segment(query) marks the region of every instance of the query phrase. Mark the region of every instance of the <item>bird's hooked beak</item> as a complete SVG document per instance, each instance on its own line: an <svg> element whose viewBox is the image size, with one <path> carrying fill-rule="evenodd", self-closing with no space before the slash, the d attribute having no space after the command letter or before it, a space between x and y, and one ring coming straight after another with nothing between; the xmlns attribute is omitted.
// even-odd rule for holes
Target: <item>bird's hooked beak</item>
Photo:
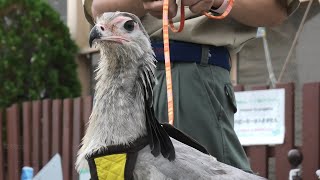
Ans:
<svg viewBox="0 0 320 180"><path fill-rule="evenodd" d="M92 47L93 41L97 39L100 39L102 36L102 34L99 30L97 25L96 25L91 29L89 37L89 43L90 47Z"/></svg>
<svg viewBox="0 0 320 180"><path fill-rule="evenodd" d="M108 28L104 25L100 24L96 24L91 30L90 32L89 39L89 44L91 48L95 40L104 41L114 42L122 44L125 42L129 42L131 41L127 38L120 35L116 35L108 30Z"/></svg>

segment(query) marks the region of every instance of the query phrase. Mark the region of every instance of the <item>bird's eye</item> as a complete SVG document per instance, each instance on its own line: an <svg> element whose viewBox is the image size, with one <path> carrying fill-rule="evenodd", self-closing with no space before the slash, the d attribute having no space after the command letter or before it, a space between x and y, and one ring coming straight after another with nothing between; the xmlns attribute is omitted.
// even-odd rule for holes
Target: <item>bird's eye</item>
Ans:
<svg viewBox="0 0 320 180"><path fill-rule="evenodd" d="M130 20L124 23L124 28L128 31L130 32L134 30L135 22L132 20Z"/></svg>

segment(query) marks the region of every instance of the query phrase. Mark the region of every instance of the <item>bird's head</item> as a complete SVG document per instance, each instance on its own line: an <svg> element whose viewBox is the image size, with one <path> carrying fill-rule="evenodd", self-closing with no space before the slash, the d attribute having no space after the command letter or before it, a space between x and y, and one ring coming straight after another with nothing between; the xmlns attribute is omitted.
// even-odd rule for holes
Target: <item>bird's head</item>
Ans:
<svg viewBox="0 0 320 180"><path fill-rule="evenodd" d="M133 14L124 12L110 12L102 14L99 18L98 16L95 26L91 29L89 41L90 46L95 45L99 48L102 53L111 54L116 54L117 57L127 56L130 58L134 58L134 56L138 56L135 58L140 58L146 52L153 53L149 37L144 28L139 18Z"/></svg>

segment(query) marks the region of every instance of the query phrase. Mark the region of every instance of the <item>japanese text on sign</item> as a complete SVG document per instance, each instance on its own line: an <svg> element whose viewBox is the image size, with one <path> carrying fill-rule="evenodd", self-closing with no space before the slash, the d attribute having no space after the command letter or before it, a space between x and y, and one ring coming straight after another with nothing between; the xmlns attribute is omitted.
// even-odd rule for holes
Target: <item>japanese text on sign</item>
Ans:
<svg viewBox="0 0 320 180"><path fill-rule="evenodd" d="M236 92L235 94L237 105L238 110L235 115L234 128L239 139L242 145L260 145L281 144L284 142L285 128L284 114L285 114L285 89L273 89L271 90L264 90L252 91Z"/></svg>

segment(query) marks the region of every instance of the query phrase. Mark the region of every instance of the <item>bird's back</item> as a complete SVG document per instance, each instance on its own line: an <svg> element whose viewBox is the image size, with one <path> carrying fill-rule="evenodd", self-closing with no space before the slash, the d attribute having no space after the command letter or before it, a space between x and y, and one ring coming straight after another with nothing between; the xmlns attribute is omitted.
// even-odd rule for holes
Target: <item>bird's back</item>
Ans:
<svg viewBox="0 0 320 180"><path fill-rule="evenodd" d="M165 179L186 180L207 180L211 179L232 180L255 180L264 179L264 178L251 174L217 161L214 157L203 153L172 138L176 153L176 159L171 162L161 156L155 157L151 154L149 146L147 146L139 152L134 172L135 179L146 179L161 180Z"/></svg>

